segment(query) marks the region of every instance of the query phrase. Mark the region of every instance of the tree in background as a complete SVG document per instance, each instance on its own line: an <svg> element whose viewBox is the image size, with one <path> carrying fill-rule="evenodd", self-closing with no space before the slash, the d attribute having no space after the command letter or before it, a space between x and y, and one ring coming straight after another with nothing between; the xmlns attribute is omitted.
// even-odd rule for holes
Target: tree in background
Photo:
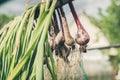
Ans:
<svg viewBox="0 0 120 80"><path fill-rule="evenodd" d="M108 39L110 43L111 44L120 43L120 0L111 0L111 3L109 7L107 8L106 13L103 13L101 9L99 9L99 18L91 17L93 16L87 16L90 18L91 22L98 26L104 33ZM120 64L120 49L118 49L118 53L117 56L113 57L110 57L110 60L117 71L118 71L118 64Z"/></svg>
<svg viewBox="0 0 120 80"><path fill-rule="evenodd" d="M0 0L0 4L4 3L5 2L10 0Z"/></svg>
<svg viewBox="0 0 120 80"><path fill-rule="evenodd" d="M0 30L2 28L4 24L8 23L9 21L13 19L13 16L9 16L4 14L0 14Z"/></svg>
<svg viewBox="0 0 120 80"><path fill-rule="evenodd" d="M2 26L3 28L3 25L7 23L12 19L13 19L13 16L10 16L0 13L0 30ZM0 0L0 5L8 1L11 1L9 0Z"/></svg>

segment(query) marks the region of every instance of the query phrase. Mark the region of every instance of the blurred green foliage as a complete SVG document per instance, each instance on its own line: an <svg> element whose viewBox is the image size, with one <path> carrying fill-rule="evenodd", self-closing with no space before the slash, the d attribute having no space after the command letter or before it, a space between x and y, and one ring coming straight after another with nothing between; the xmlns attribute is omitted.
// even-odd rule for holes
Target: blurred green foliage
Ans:
<svg viewBox="0 0 120 80"><path fill-rule="evenodd" d="M0 4L1 4L7 1L11 1L9 0L0 0Z"/></svg>
<svg viewBox="0 0 120 80"><path fill-rule="evenodd" d="M14 16L8 16L4 14L0 14L0 29L7 23L14 18L12 17Z"/></svg>
<svg viewBox="0 0 120 80"><path fill-rule="evenodd" d="M108 39L110 43L111 44L120 43L120 0L111 0L111 3L109 7L107 8L105 13L103 13L101 9L97 9L99 10L99 18L96 18L92 16L88 16L92 23L93 23L101 29L104 33ZM117 71L118 69L118 64L120 64L120 49L118 49L118 53L117 56L112 56L111 55L110 60L114 66Z"/></svg>

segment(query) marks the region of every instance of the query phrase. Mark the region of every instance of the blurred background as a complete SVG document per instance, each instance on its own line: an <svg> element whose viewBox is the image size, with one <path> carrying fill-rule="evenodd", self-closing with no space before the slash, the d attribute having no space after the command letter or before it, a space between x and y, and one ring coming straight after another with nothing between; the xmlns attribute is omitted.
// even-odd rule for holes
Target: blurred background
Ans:
<svg viewBox="0 0 120 80"><path fill-rule="evenodd" d="M85 72L90 80L120 80L120 47L119 49L120 43L120 0L74 0L73 2L78 15L81 22L89 34L91 39L88 45L88 49L87 53L82 53L82 61L84 66ZM25 10L25 6L26 0L0 0L0 28L2 28L2 26L6 24L16 16L18 16ZM64 8L66 12L67 16L67 19L70 27L70 31L73 37L74 37L76 32L76 28L73 26L76 26L70 11L68 5L65 5ZM32 0L30 4L30 6L35 4L41 0ZM76 69L76 71L80 71L80 69ZM84 76L84 70L82 73L83 73ZM80 58L79 56L78 59ZM78 78L77 80L79 80Z"/></svg>

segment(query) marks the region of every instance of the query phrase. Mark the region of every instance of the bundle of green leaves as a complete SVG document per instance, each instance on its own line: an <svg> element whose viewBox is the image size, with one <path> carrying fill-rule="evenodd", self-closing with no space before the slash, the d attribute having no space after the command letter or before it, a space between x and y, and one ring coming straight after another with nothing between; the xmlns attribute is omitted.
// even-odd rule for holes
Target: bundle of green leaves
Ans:
<svg viewBox="0 0 120 80"><path fill-rule="evenodd" d="M46 63L53 79L54 80L56 80L57 76L56 74L56 70L53 57L50 46L48 42L48 34L47 36L49 25L50 27L51 19L51 18L55 9L55 8L57 1L58 0L53 0L52 3L53 4L50 4L50 0L45 0L47 1L43 3L39 3L36 5L27 9L21 16L17 17L16 17L2 28L0 31L0 79L3 80L41 80L44 78L43 75L43 69L44 55L46 55ZM40 13L37 20L37 24L35 26L34 31L32 28L33 26L35 13L36 9L40 9ZM50 57L50 61L48 61L48 54ZM51 65L49 64L50 62L51 60Z"/></svg>

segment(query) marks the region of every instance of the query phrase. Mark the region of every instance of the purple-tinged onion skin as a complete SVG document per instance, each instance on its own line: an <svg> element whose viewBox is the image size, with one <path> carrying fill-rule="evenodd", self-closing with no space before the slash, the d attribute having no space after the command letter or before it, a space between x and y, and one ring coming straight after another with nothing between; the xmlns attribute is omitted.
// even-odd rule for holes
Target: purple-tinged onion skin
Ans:
<svg viewBox="0 0 120 80"><path fill-rule="evenodd" d="M90 38L87 32L82 25L78 17L72 2L70 2L69 5L70 8L72 13L77 26L78 30L77 29L76 39L75 40L77 44L81 45L85 45L89 42Z"/></svg>
<svg viewBox="0 0 120 80"><path fill-rule="evenodd" d="M88 34L88 33L83 30L78 30L76 36L75 40L77 44L81 45L85 45L89 42L90 38Z"/></svg>

